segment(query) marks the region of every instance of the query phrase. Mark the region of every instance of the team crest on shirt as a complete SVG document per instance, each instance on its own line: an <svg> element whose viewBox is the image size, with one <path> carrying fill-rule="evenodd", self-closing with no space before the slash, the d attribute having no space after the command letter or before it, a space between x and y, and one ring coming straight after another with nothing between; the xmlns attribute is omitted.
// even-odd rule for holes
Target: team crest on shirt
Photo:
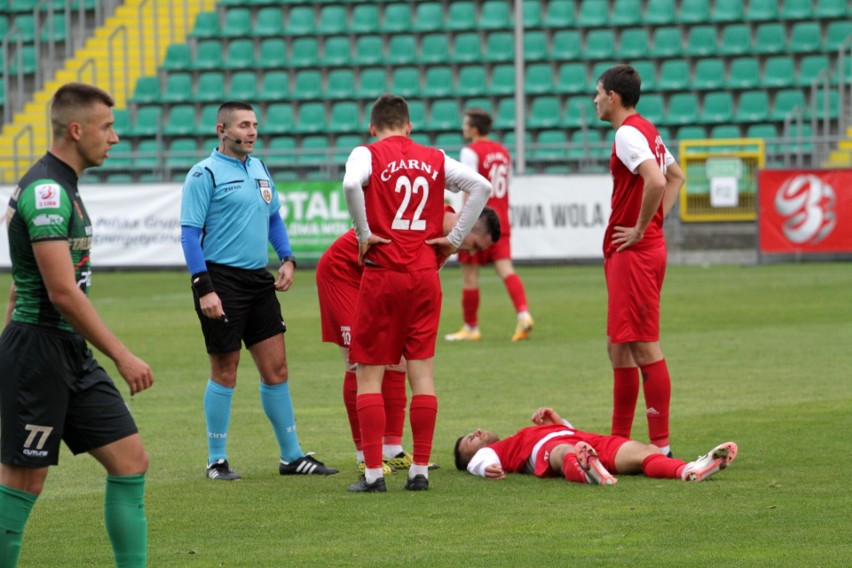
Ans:
<svg viewBox="0 0 852 568"><path fill-rule="evenodd" d="M257 179L257 184L263 199L267 204L271 203L272 197L272 192L271 185L269 181L264 179Z"/></svg>
<svg viewBox="0 0 852 568"><path fill-rule="evenodd" d="M60 205L61 195L61 191L59 186L55 184L41 184L34 188L36 200L35 205L36 209L53 208L58 208Z"/></svg>

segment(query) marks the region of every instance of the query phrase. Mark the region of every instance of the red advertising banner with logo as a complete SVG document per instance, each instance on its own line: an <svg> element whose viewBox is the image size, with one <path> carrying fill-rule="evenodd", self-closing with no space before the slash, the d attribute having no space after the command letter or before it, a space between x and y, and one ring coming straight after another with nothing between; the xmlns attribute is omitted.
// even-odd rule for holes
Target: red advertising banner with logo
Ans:
<svg viewBox="0 0 852 568"><path fill-rule="evenodd" d="M832 253L852 253L852 169L833 170L761 170L758 175L759 198L758 221L759 249L761 253L773 254Z"/></svg>

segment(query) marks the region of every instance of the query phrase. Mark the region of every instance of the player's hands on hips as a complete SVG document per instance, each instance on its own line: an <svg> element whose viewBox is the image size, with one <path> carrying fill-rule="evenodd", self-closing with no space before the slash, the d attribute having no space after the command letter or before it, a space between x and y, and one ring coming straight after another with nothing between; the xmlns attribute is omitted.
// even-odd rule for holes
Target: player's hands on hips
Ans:
<svg viewBox="0 0 852 568"><path fill-rule="evenodd" d="M200 308L205 317L212 319L225 319L225 315L221 301L217 293L215 292L210 292L199 299Z"/></svg>
<svg viewBox="0 0 852 568"><path fill-rule="evenodd" d="M539 407L533 414L531 419L533 423L540 425L563 424L563 421L561 417L554 409L547 407Z"/></svg>
<svg viewBox="0 0 852 568"><path fill-rule="evenodd" d="M639 232L638 227L633 227L615 226L614 228L612 241L614 245L619 245L617 252L619 252L641 241L644 235L643 232Z"/></svg>
<svg viewBox="0 0 852 568"><path fill-rule="evenodd" d="M128 351L125 356L115 361L117 369L130 388L130 392L131 396L149 388L153 385L154 379L152 371L148 364Z"/></svg>
<svg viewBox="0 0 852 568"><path fill-rule="evenodd" d="M294 278L295 264L291 261L284 261L279 268L275 283L275 290L282 292L286 292L292 285Z"/></svg>
<svg viewBox="0 0 852 568"><path fill-rule="evenodd" d="M485 477L488 479L501 479L505 478L505 474L500 464L491 464L485 467Z"/></svg>
<svg viewBox="0 0 852 568"><path fill-rule="evenodd" d="M393 241L389 239L381 237L374 234L371 234L367 241L359 241L359 256L358 261L360 265L364 264L367 253L372 246L378 244L387 244Z"/></svg>
<svg viewBox="0 0 852 568"><path fill-rule="evenodd" d="M430 239L425 241L426 244L431 246L435 249L439 259L439 265L442 257L446 260L446 258L457 252L458 248L451 244L447 238L448 237L439 237L441 238Z"/></svg>

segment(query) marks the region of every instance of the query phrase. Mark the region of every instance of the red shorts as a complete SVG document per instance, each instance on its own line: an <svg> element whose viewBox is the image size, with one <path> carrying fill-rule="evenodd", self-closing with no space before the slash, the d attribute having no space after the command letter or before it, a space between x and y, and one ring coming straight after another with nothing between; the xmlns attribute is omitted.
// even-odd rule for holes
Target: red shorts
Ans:
<svg viewBox="0 0 852 568"><path fill-rule="evenodd" d="M550 467L549 457L554 448L563 444L575 445L579 441L587 442L595 449L601 462L610 473L618 473L615 464L615 458L618 451L629 439L621 437L595 434L581 431L575 431L574 435L553 438L544 443L537 454L534 473L537 477L548 478L562 476Z"/></svg>
<svg viewBox="0 0 852 568"><path fill-rule="evenodd" d="M614 253L603 261L608 294L607 335L611 343L644 342L659 341L660 298L666 267L666 248L664 243L659 246L648 249L635 250L629 249Z"/></svg>
<svg viewBox="0 0 852 568"><path fill-rule="evenodd" d="M322 341L336 344L342 347L349 347L352 327L359 288L360 273L357 279L336 277L333 270L327 268L322 259L317 267L316 277L321 321Z"/></svg>
<svg viewBox="0 0 852 568"><path fill-rule="evenodd" d="M511 259L511 243L509 235L504 234L498 241L488 248L472 254L464 251L459 251L458 256L458 262L465 264L470 264L480 266L484 266L492 263L497 260L506 259Z"/></svg>
<svg viewBox="0 0 852 568"><path fill-rule="evenodd" d="M390 365L398 363L402 354L409 360L421 360L433 357L439 322L442 297L440 281L437 271L432 269L409 272L400 272L368 266L363 273L354 320L354 331L350 348L350 361L372 365Z"/></svg>

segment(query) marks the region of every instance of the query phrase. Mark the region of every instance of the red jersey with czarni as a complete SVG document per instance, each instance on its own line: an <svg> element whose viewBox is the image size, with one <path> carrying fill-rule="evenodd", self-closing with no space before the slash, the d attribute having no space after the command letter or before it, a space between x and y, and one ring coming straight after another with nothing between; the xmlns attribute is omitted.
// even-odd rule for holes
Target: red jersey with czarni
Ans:
<svg viewBox="0 0 852 568"><path fill-rule="evenodd" d="M657 130L653 124L639 114L634 114L627 117L617 131L610 160L610 169L613 181L612 206L612 213L604 236L603 251L605 257L612 255L618 247L612 244L614 226L634 227L637 223L644 193L644 180L638 173L638 165L649 159L654 159L665 175L667 165L674 161ZM635 250L651 248L664 245L663 220L663 209L661 200L656 213L646 229L642 240L630 247Z"/></svg>
<svg viewBox="0 0 852 568"><path fill-rule="evenodd" d="M508 150L500 143L490 140L480 140L465 147L475 152L477 159L477 172L492 183L493 191L487 203L497 214L501 223L501 238L509 238L510 232L508 186L511 168L511 159Z"/></svg>
<svg viewBox="0 0 852 568"><path fill-rule="evenodd" d="M390 239L392 243L373 245L365 256L367 263L397 271L408 272L436 268L436 253L434 248L426 244L426 240L442 237L445 180L443 152L417 144L406 136L392 136L367 146L371 154L372 173L364 190L367 219L371 232L378 236Z"/></svg>

